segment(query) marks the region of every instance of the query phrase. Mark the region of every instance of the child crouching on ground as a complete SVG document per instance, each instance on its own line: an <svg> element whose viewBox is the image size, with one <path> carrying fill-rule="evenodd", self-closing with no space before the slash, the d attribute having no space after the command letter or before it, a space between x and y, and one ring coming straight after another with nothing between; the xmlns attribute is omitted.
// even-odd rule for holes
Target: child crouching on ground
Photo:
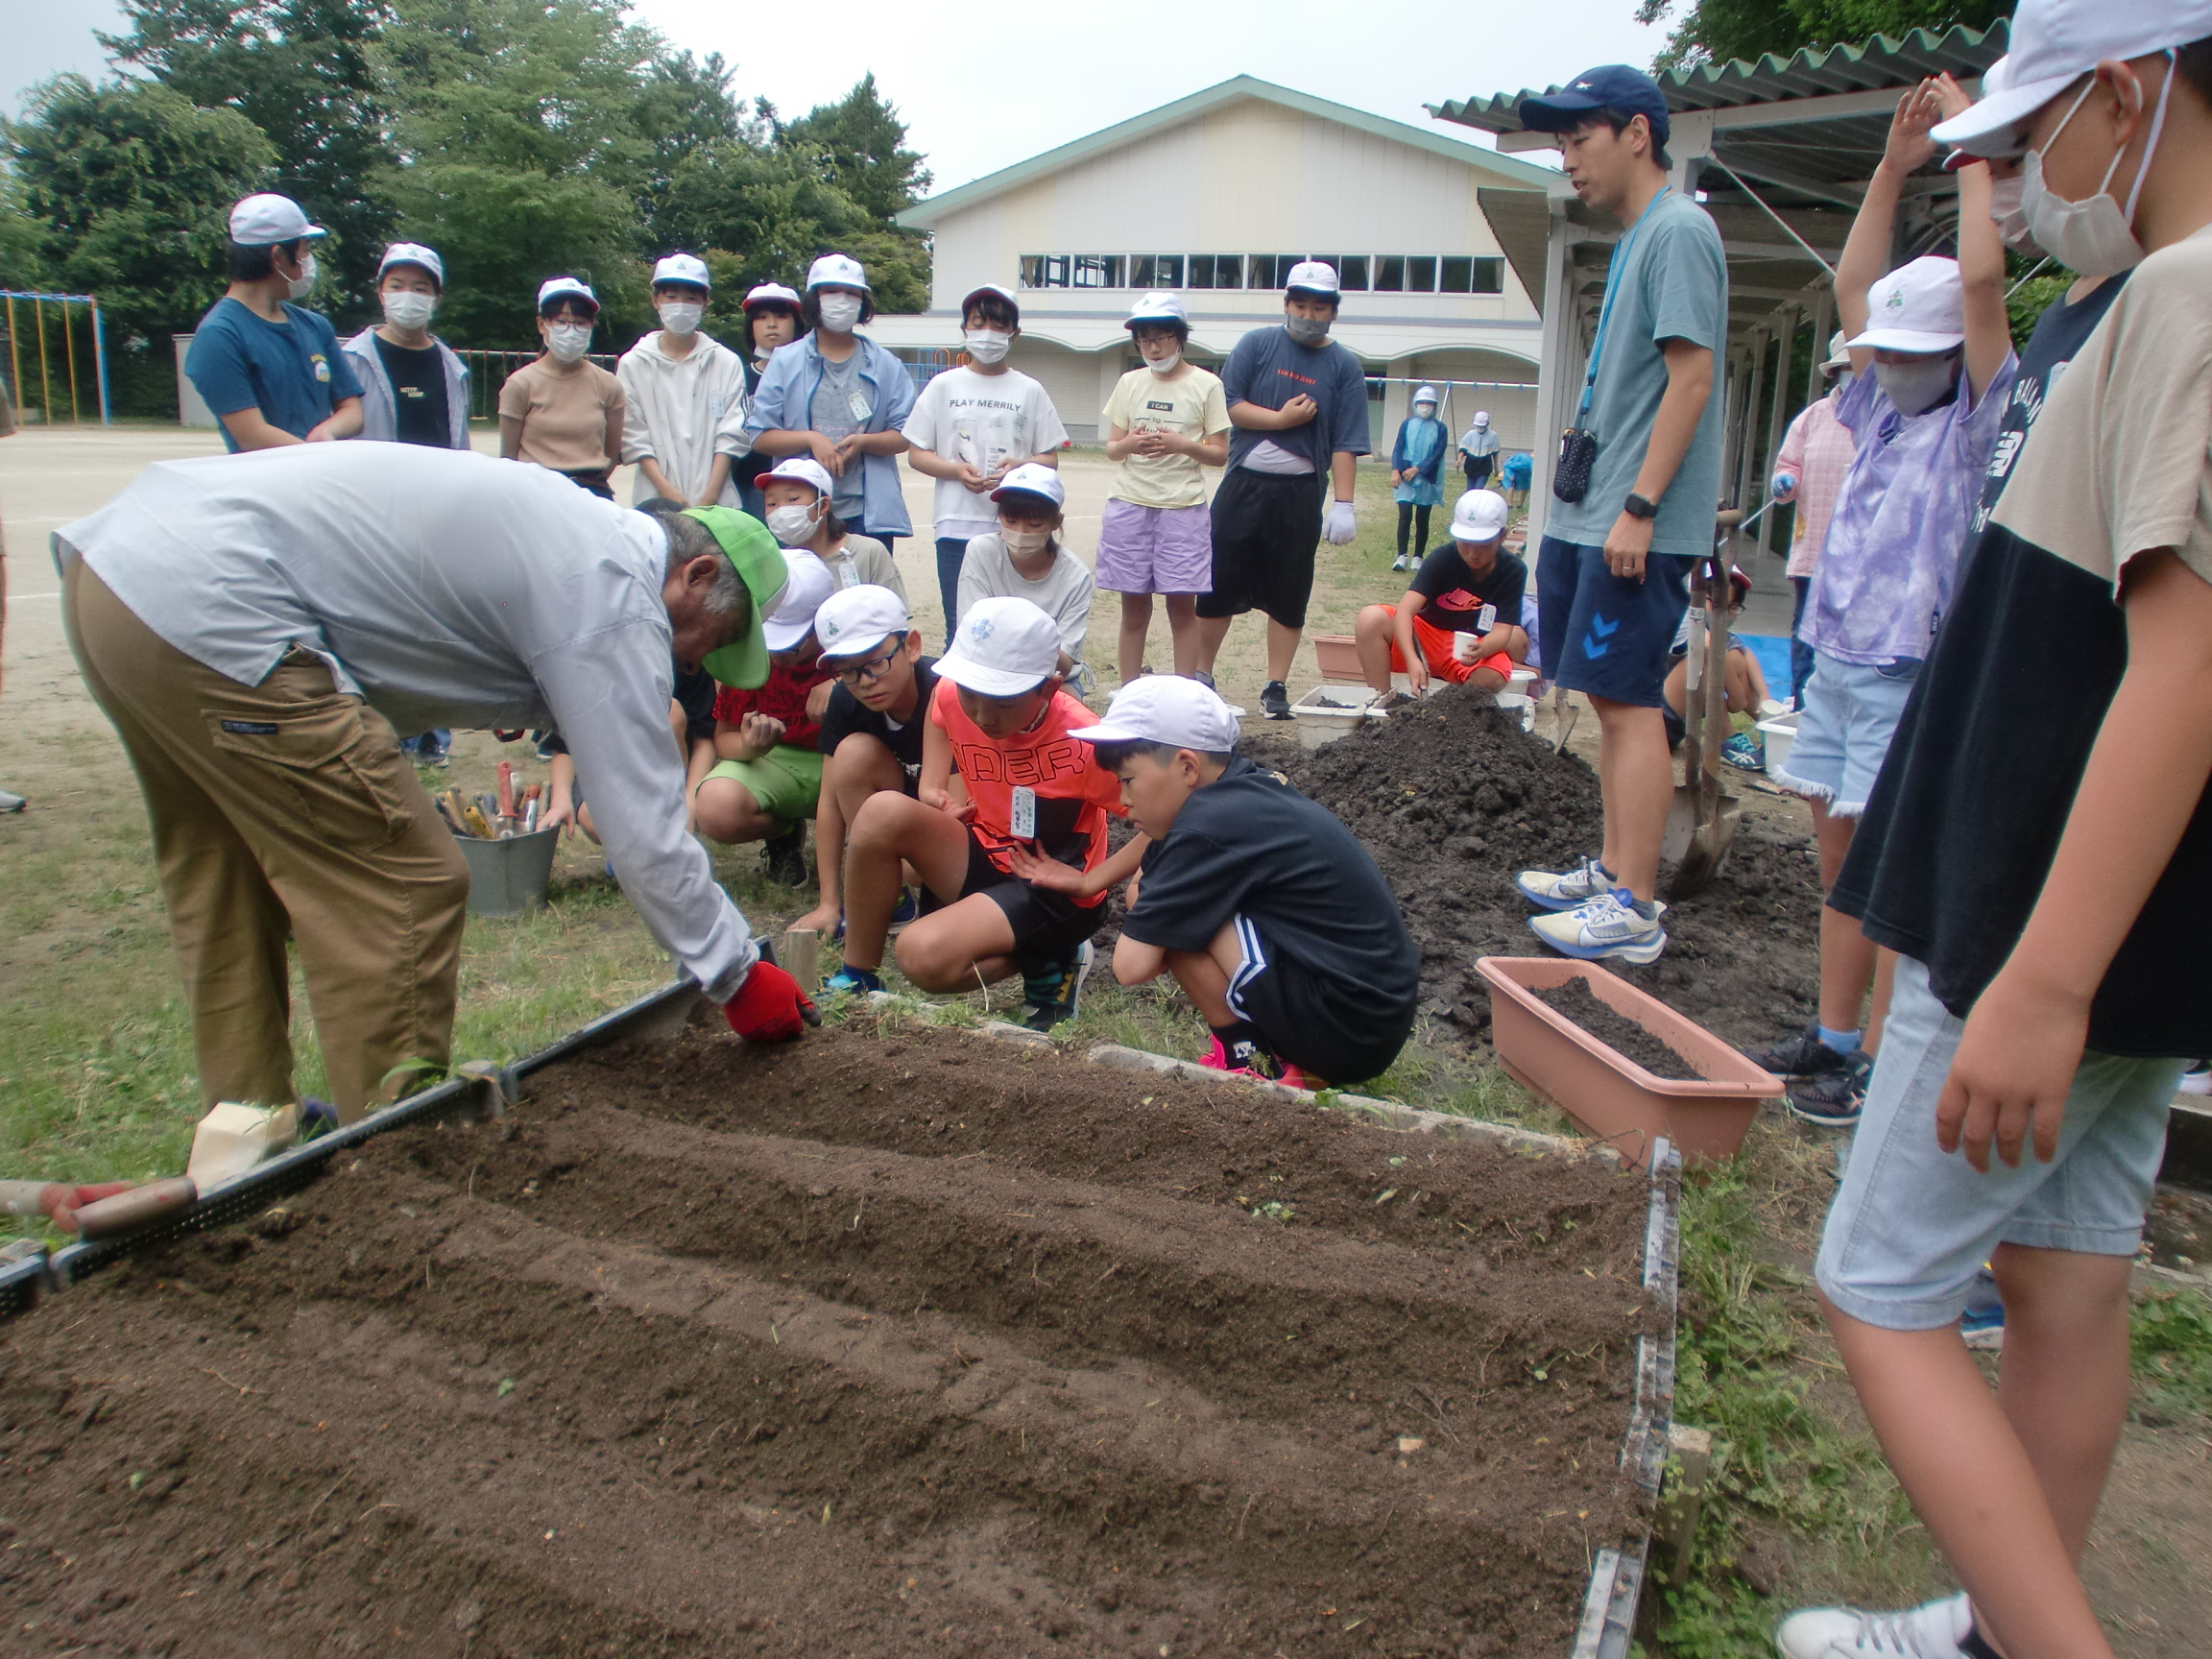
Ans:
<svg viewBox="0 0 2212 1659"><path fill-rule="evenodd" d="M1501 548L1508 516L1504 498L1485 489L1465 492L1455 505L1450 540L1425 555L1399 604L1365 607L1356 620L1356 641L1364 680L1386 707L1407 699L1391 695L1391 672L1406 673L1416 694L1425 694L1431 677L1496 691L1508 684L1512 668L1527 658L1530 639L1521 625L1527 573L1524 561Z"/></svg>
<svg viewBox="0 0 2212 1659"><path fill-rule="evenodd" d="M1369 855L1339 820L1274 774L1235 754L1238 720L1216 693L1191 680L1155 676L1137 680L1117 693L1103 720L1071 734L1096 747L1098 764L1117 773L1128 811L1150 843L1114 954L1115 976L1126 985L1170 974L1207 1020L1214 1040L1201 1066L1305 1086L1360 1081L1387 1069L1413 1029L1420 959L1395 899Z"/></svg>
<svg viewBox="0 0 2212 1659"><path fill-rule="evenodd" d="M929 703L936 689L935 660L922 654L922 639L901 596L886 587L865 584L842 589L824 603L814 618L822 666L836 682L818 730L823 768L814 837L819 905L792 926L843 938L842 867L848 830L870 796L883 791L918 796ZM902 896L892 924L912 920L911 900Z"/></svg>
<svg viewBox="0 0 2212 1659"><path fill-rule="evenodd" d="M814 629L815 614L835 585L825 564L811 553L783 549L788 578L782 598L762 626L772 664L769 680L756 690L724 687L714 706L716 753L722 757L694 791L694 815L700 833L728 844L765 842L764 873L769 879L793 888L805 884L805 823L815 814L822 773L817 726L830 697L831 676L822 665Z"/></svg>
<svg viewBox="0 0 2212 1659"><path fill-rule="evenodd" d="M1060 632L1052 617L1023 598L991 597L977 600L964 615L951 651L935 664L939 683L929 705L919 799L886 790L869 795L852 824L847 856L845 965L827 984L833 993L879 991L883 948L907 865L924 883L923 915L899 937L900 972L925 992L958 992L1022 974L1028 1026L1042 1031L1074 1015L1109 889L1135 870L1148 841L1141 833L1109 858L1105 816L1122 814L1119 782L1070 732L1093 721L1091 711L1062 690Z"/></svg>

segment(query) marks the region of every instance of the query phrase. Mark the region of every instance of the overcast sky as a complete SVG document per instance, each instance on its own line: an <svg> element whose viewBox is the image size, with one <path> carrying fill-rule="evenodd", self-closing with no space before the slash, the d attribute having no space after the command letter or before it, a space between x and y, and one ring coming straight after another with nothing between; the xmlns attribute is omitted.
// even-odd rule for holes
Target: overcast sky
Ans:
<svg viewBox="0 0 2212 1659"><path fill-rule="evenodd" d="M1424 104L1557 83L1599 61L1647 62L1663 42L1663 30L1635 24L1632 0L1548 0L1541 6L1392 0L1358 7L1336 0L1207 0L1153 7L1094 0L1023 10L936 13L903 0L845 0L835 5L732 7L727 0L639 0L637 12L682 47L721 52L735 64L737 92L766 96L788 117L840 95L868 68L909 124L911 144L927 155L938 190L951 187L1241 73L1424 127ZM23 86L60 71L104 72L94 30L119 30L119 10L110 0L0 0L0 110L14 114Z"/></svg>

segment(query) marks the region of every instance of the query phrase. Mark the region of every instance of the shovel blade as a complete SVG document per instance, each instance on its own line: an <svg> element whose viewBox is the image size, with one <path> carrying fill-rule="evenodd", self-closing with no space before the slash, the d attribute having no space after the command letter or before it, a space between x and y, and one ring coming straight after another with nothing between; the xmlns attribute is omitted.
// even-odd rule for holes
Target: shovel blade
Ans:
<svg viewBox="0 0 2212 1659"><path fill-rule="evenodd" d="M1742 818L1742 805L1733 796L1719 796L1717 815L1704 823L1693 823L1665 891L1669 902L1677 902L1698 893L1714 879L1723 864ZM1670 815L1670 830L1683 799L1679 793ZM1662 858L1668 856L1663 843Z"/></svg>

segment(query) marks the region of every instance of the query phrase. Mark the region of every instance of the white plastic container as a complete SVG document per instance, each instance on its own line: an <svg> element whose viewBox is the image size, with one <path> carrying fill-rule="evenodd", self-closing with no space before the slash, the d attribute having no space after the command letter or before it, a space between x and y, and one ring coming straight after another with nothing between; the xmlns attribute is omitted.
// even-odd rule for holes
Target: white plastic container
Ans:
<svg viewBox="0 0 2212 1659"><path fill-rule="evenodd" d="M1801 714L1797 711L1791 711L1758 722L1757 729L1764 736L1767 770L1769 774L1786 769Z"/></svg>
<svg viewBox="0 0 2212 1659"><path fill-rule="evenodd" d="M186 1172L203 1192L243 1174L273 1154L289 1149L298 1138L301 1110L297 1103L272 1109L224 1101L210 1110L197 1126Z"/></svg>
<svg viewBox="0 0 2212 1659"><path fill-rule="evenodd" d="M1316 749L1357 731L1366 721L1387 719L1387 713L1371 706L1374 694L1366 685L1323 684L1293 704L1290 709L1303 749Z"/></svg>
<svg viewBox="0 0 2212 1659"><path fill-rule="evenodd" d="M1498 708L1516 720L1524 732L1533 732L1535 710L1533 699L1516 691L1501 691L1493 695Z"/></svg>

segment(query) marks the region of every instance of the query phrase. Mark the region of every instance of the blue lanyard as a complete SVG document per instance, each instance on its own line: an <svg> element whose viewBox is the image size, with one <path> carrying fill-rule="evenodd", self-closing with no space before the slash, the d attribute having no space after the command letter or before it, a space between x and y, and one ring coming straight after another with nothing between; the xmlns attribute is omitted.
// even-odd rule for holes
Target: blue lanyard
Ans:
<svg viewBox="0 0 2212 1659"><path fill-rule="evenodd" d="M1607 287L1601 304L1600 315L1590 353L1589 364L1576 419L1576 425L1580 426L1590 408L1607 323L1619 285L1614 278L1624 271L1626 254L1636 232L1664 197L1671 193L1671 185L1663 185L1617 245L1610 264Z"/></svg>

